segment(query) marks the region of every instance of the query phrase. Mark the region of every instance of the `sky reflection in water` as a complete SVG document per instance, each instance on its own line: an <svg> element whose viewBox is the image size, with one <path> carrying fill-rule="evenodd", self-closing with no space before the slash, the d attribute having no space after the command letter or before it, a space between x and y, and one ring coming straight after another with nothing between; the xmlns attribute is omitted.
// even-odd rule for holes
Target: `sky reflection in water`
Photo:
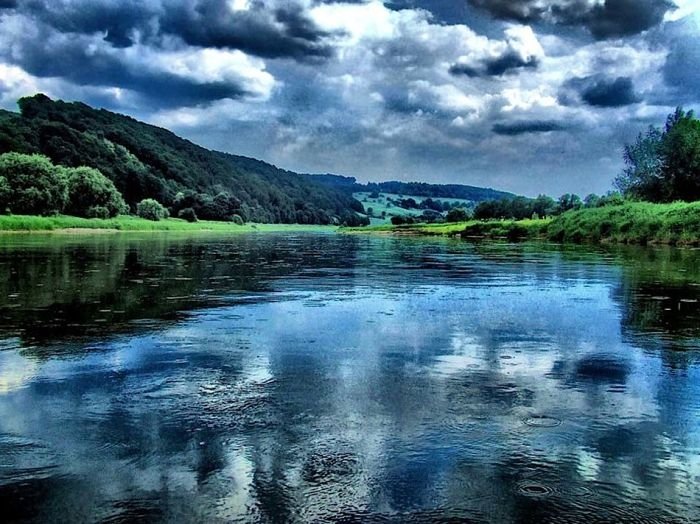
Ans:
<svg viewBox="0 0 700 524"><path fill-rule="evenodd" d="M6 276L0 307L0 504L7 520L120 522L132 519L191 521L443 521L451 518L479 522L685 522L700 517L700 368L699 253L694 251L626 249L599 251L528 245L476 245L453 241L321 235L268 235L203 239L153 234L95 239L18 238L3 240L0 269Z"/></svg>

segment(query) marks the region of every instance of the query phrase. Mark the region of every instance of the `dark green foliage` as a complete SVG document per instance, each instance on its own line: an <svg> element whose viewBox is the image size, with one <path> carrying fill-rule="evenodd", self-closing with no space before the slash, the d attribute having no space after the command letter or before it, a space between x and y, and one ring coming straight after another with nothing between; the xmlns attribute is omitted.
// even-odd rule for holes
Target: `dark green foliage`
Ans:
<svg viewBox="0 0 700 524"><path fill-rule="evenodd" d="M187 221L188 222L197 222L198 218L193 208L188 207L178 211L177 216L179 218Z"/></svg>
<svg viewBox="0 0 700 524"><path fill-rule="evenodd" d="M207 150L164 130L109 111L93 109L84 104L53 101L42 95L20 99L21 116L0 110L0 152L11 151L46 154L54 163L70 167L87 166L97 169L113 182L133 211L138 202L146 198L153 198L173 208L175 214L186 207L192 207L200 219L230 220L233 214L237 214L247 221L289 223L361 223L368 220L355 214L364 212L362 204L343 191L320 184L316 177L288 172L258 160ZM188 191L201 195L199 206L176 204L176 194Z"/></svg>
<svg viewBox="0 0 700 524"><path fill-rule="evenodd" d="M581 208L582 204L580 197L574 194L564 194L557 201L545 195L540 195L535 199L519 196L507 199L486 201L478 204L474 210L474 219L514 219L518 220L536 217L543 218L560 214L569 210Z"/></svg>
<svg viewBox="0 0 700 524"><path fill-rule="evenodd" d="M454 208L447 212L446 219L447 222L462 222L470 219L470 215L465 209L461 208Z"/></svg>
<svg viewBox="0 0 700 524"><path fill-rule="evenodd" d="M5 213L9 211L9 207L11 195L11 189L7 180L4 176L0 176L0 214Z"/></svg>
<svg viewBox="0 0 700 524"><path fill-rule="evenodd" d="M129 209L121 195L112 182L96 169L84 167L65 169L68 193L68 201L64 213L71 215L89 218L110 218L122 214L128 213Z"/></svg>
<svg viewBox="0 0 700 524"><path fill-rule="evenodd" d="M479 202L487 200L497 200L514 196L513 194L492 189L456 184L431 184L419 182L405 182L395 181L361 184L357 182L355 178L336 175L325 174L313 176L317 181L325 185L348 193L359 192L370 192L369 198L379 198L379 193L391 193L401 195L410 195L443 199L452 198L470 200L474 202Z"/></svg>
<svg viewBox="0 0 700 524"><path fill-rule="evenodd" d="M615 181L615 185L625 196L655 202L668 202L676 200L694 201L700 199L700 121L694 115L692 111L686 112L681 108L677 108L675 112L668 117L663 130L650 126L645 134L640 134L634 143L625 147L624 158L626 166L623 172Z"/></svg>
<svg viewBox="0 0 700 524"><path fill-rule="evenodd" d="M584 207L589 208L599 207L602 198L595 194L591 193L592 194L589 194L584 198L583 203Z"/></svg>
<svg viewBox="0 0 700 524"><path fill-rule="evenodd" d="M397 215L391 217L391 221L392 225L406 225L415 223L414 217L408 216Z"/></svg>
<svg viewBox="0 0 700 524"><path fill-rule="evenodd" d="M579 196L575 194L570 194L568 193L561 196L558 201L557 208L557 214L560 214L570 210L579 209L581 208L583 204Z"/></svg>
<svg viewBox="0 0 700 524"><path fill-rule="evenodd" d="M204 193L199 193L189 190L187 190L176 194L172 207L174 214L179 214L180 210L188 208L193 209L198 218L205 220L230 221L232 216L241 211L241 201L226 191L221 191L214 196Z"/></svg>
<svg viewBox="0 0 700 524"><path fill-rule="evenodd" d="M55 167L48 158L40 155L28 155L17 153L5 153L0 156L0 176L3 180L4 208L15 214L48 215L61 213L66 205L68 195L66 178L62 170Z"/></svg>
<svg viewBox="0 0 700 524"><path fill-rule="evenodd" d="M244 222L241 216L236 214L235 214L231 217L231 221L237 225L244 225Z"/></svg>
<svg viewBox="0 0 700 524"><path fill-rule="evenodd" d="M142 218L149 220L156 221L166 218L169 216L168 210L164 206L154 199L145 199L137 204L137 215Z"/></svg>
<svg viewBox="0 0 700 524"><path fill-rule="evenodd" d="M532 203L532 214L535 214L541 218L553 215L557 212L557 205L556 201L552 198L544 194L540 194Z"/></svg>

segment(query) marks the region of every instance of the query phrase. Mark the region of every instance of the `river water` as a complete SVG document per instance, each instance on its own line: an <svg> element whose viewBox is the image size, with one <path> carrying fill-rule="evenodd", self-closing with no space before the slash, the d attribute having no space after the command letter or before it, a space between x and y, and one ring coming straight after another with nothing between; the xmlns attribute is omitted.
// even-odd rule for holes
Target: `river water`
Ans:
<svg viewBox="0 0 700 524"><path fill-rule="evenodd" d="M78 236L11 235L0 238L0 520L41 522L529 522L698 522L700 509L700 251L665 248L590 248L333 234L260 234L197 237L173 234Z"/></svg>

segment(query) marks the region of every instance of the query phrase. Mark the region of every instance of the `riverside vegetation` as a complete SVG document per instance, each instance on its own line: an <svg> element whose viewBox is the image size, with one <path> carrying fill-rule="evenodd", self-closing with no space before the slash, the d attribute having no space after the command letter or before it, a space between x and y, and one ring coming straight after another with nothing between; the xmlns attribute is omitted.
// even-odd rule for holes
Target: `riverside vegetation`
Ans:
<svg viewBox="0 0 700 524"><path fill-rule="evenodd" d="M563 242L700 245L700 122L691 111L686 112L679 108L669 116L663 128L651 127L624 148L625 170L614 180L615 190L602 197L592 194L583 199L576 195L566 194L557 201L545 195L541 195L534 199L518 196L486 201L477 205L469 217L457 214L453 224L412 223L413 219L395 218L392 226L377 226L367 229L373 231L389 231L425 235L457 235L465 237L520 239L539 239Z"/></svg>
<svg viewBox="0 0 700 524"><path fill-rule="evenodd" d="M256 160L205 150L164 130L125 117L77 103L55 102L42 95L20 99L21 115L0 110L0 214L0 231L83 229L134 231L235 231L270 230L247 222L349 227L380 223L364 230L425 235L457 235L469 238L544 239L561 242L592 242L700 244L700 128L700 121L680 108L668 117L664 128L651 127L624 150L625 169L615 181L615 190L603 196L566 194L556 200L546 195L530 198L473 186L391 182L360 184L353 178L333 175L298 175ZM371 207L365 209L360 199L377 208L384 203L380 213Z"/></svg>

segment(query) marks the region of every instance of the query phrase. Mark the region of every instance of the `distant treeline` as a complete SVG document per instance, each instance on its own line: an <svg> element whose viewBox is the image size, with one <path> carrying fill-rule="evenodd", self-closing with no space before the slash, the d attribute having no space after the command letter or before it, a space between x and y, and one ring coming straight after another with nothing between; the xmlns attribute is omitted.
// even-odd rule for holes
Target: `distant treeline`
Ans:
<svg viewBox="0 0 700 524"><path fill-rule="evenodd" d="M104 110L96 110L84 104L53 101L42 94L19 100L21 114L0 110L0 153L13 152L45 155L56 165L74 168L84 166L96 169L112 182L133 213L143 199L153 199L168 208L176 215L183 209L192 209L199 218L229 220L239 215L245 221L277 223L332 224L360 225L368 223L362 204L347 193L319 183L314 177L282 170L259 160L207 150L179 137L167 130L139 122L134 119Z"/></svg>
<svg viewBox="0 0 700 524"><path fill-rule="evenodd" d="M535 199L520 196L498 200L492 200L479 203L474 209L473 218L480 219L518 219L541 218L556 216L570 210L599 207L623 203L623 199L619 193L611 192L603 196L591 194L582 199L577 194L564 194L556 200L548 195L540 195Z"/></svg>
<svg viewBox="0 0 700 524"><path fill-rule="evenodd" d="M329 174L322 174L313 176L326 186L342 190L349 193L358 192L390 193L399 195L429 197L435 199L461 199L476 202L513 197L514 194L487 188L456 184L433 184L418 182L410 182L390 181L376 183L372 182L364 184L357 182L356 178Z"/></svg>
<svg viewBox="0 0 700 524"><path fill-rule="evenodd" d="M686 112L680 107L669 115L663 128L650 126L645 133L640 133L634 143L626 145L624 151L625 170L615 179L614 185L617 190L604 196L588 195L583 200L575 194L566 194L556 200L542 194L535 199L515 197L482 202L474 208L474 218L481 219L503 218L518 219L559 215L567 211L585 208L596 208L622 204L626 201L643 201L657 203L680 201L692 202L700 200L700 122L692 111Z"/></svg>

